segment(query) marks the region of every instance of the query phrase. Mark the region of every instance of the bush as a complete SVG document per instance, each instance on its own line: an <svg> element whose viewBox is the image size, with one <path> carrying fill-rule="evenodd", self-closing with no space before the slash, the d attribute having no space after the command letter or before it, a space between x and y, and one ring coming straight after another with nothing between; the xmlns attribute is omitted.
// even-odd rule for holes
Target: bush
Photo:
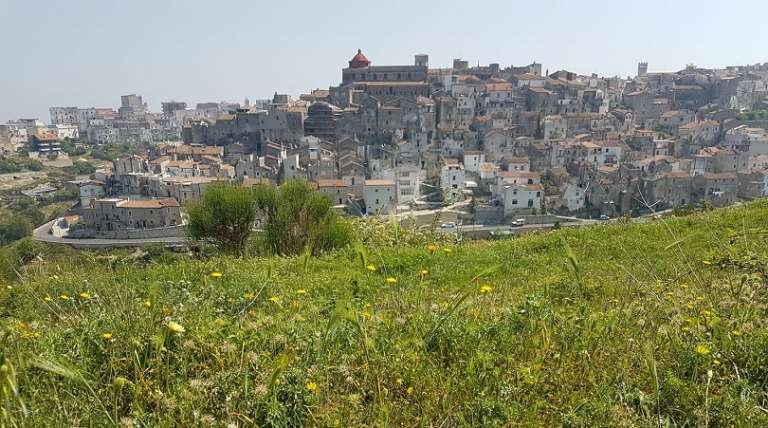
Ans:
<svg viewBox="0 0 768 428"><path fill-rule="evenodd" d="M0 223L0 244L4 245L18 240L31 235L32 234L33 226L29 220L19 215L14 215Z"/></svg>
<svg viewBox="0 0 768 428"><path fill-rule="evenodd" d="M352 239L351 227L332 210L332 201L326 196L313 190L307 182L302 180L289 180L279 188L267 185L257 186L254 191L257 206L264 217L264 243L270 253L282 255L299 254L308 248L313 255L348 245Z"/></svg>
<svg viewBox="0 0 768 428"><path fill-rule="evenodd" d="M251 235L255 217L255 202L254 195L251 189L230 184L216 183L206 188L201 201L188 206L189 223L188 228L189 235L194 239L201 240L208 240L214 243L220 250L238 255L242 254L249 236Z"/></svg>
<svg viewBox="0 0 768 428"><path fill-rule="evenodd" d="M96 171L96 167L90 163L85 161L75 161L72 166L67 167L63 168L66 172L77 175L91 175Z"/></svg>

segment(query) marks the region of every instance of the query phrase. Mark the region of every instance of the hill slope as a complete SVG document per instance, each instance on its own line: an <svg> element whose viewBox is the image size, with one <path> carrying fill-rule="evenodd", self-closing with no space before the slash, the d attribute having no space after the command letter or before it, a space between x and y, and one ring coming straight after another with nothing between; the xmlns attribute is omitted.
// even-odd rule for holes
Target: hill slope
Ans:
<svg viewBox="0 0 768 428"><path fill-rule="evenodd" d="M32 265L25 279L0 292L0 325L5 331L0 347L7 366L0 383L15 380L20 392L4 401L5 423L26 426L100 425L173 426L180 425L341 426L378 425L401 426L655 426L668 423L678 426L768 426L768 331L766 327L768 203L761 201L745 207L638 225L617 224L531 235L512 240L433 248L426 246L359 249L319 259L288 258L191 260L174 258L150 263L110 261L88 253Z"/></svg>

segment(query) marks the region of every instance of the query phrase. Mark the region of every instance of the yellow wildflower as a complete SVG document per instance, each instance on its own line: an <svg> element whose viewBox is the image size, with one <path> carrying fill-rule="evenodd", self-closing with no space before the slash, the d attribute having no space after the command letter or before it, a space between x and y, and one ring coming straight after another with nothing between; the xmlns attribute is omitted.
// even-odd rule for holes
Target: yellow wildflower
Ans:
<svg viewBox="0 0 768 428"><path fill-rule="evenodd" d="M721 363L719 359L714 359L713 362L714 365L719 366Z"/></svg>
<svg viewBox="0 0 768 428"><path fill-rule="evenodd" d="M429 271L425 268L422 268L420 272L420 276L423 278L429 275Z"/></svg>
<svg viewBox="0 0 768 428"><path fill-rule="evenodd" d="M64 301L68 300L71 298L66 294L62 294L59 296L59 300L60 299Z"/></svg>
<svg viewBox="0 0 768 428"><path fill-rule="evenodd" d="M452 253L452 249L450 248L446 248L448 247L444 248L444 252L447 254L448 254Z"/></svg>
<svg viewBox="0 0 768 428"><path fill-rule="evenodd" d="M734 330L730 333L733 335L739 337L737 336L742 336L742 332L738 330Z"/></svg>
<svg viewBox="0 0 768 428"><path fill-rule="evenodd" d="M389 284L396 284L398 282L396 278L392 277L388 277L387 279L386 277L386 283Z"/></svg>
<svg viewBox="0 0 768 428"><path fill-rule="evenodd" d="M297 294L302 295L306 294L306 290L304 289L298 289L296 292Z"/></svg>
<svg viewBox="0 0 768 428"><path fill-rule="evenodd" d="M397 377L396 382L398 385L402 385L403 384L403 380L402 378L398 378Z"/></svg>
<svg viewBox="0 0 768 428"><path fill-rule="evenodd" d="M408 395L412 395L414 391L414 388L411 386L409 386L406 391L406 392Z"/></svg>
<svg viewBox="0 0 768 428"><path fill-rule="evenodd" d="M80 294L79 292L79 297L84 300L87 300L91 298L91 295L89 293L85 292L81 292Z"/></svg>
<svg viewBox="0 0 768 428"><path fill-rule="evenodd" d="M706 265L711 265L712 263L711 261L707 260L703 260L702 263Z"/></svg>
<svg viewBox="0 0 768 428"><path fill-rule="evenodd" d="M437 251L438 250L438 246L434 244L430 244L429 246L428 244L427 250L431 253L433 253Z"/></svg>
<svg viewBox="0 0 768 428"><path fill-rule="evenodd" d="M46 302L52 302L53 299L52 298L50 295L46 295L43 300Z"/></svg>
<svg viewBox="0 0 768 428"><path fill-rule="evenodd" d="M148 309L152 307L152 302L149 300L145 300L143 303L143 307Z"/></svg>
<svg viewBox="0 0 768 428"><path fill-rule="evenodd" d="M280 302L280 298L277 296L273 296L268 299L268 300L275 304L279 304Z"/></svg>
<svg viewBox="0 0 768 428"><path fill-rule="evenodd" d="M696 353L697 353L701 355L707 355L710 353L710 349L704 344L698 344L695 349Z"/></svg>
<svg viewBox="0 0 768 428"><path fill-rule="evenodd" d="M175 334L180 334L185 332L185 328L177 322L171 321L167 323L167 327L169 331Z"/></svg>
<svg viewBox="0 0 768 428"><path fill-rule="evenodd" d="M376 269L375 265L372 264L368 264L366 267L366 269L370 272L375 272L376 270Z"/></svg>
<svg viewBox="0 0 768 428"><path fill-rule="evenodd" d="M213 272L209 275L214 278L221 278L223 274L221 272L215 271L217 272Z"/></svg>
<svg viewBox="0 0 768 428"><path fill-rule="evenodd" d="M246 292L243 297L247 300L251 300L255 298L255 294L252 292Z"/></svg>
<svg viewBox="0 0 768 428"><path fill-rule="evenodd" d="M305 386L306 390L310 392L315 392L317 389L317 384L314 382L307 382Z"/></svg>
<svg viewBox="0 0 768 428"><path fill-rule="evenodd" d="M113 339L113 334L110 332L106 332L102 333L102 338L106 341L112 341Z"/></svg>
<svg viewBox="0 0 768 428"><path fill-rule="evenodd" d="M479 291L480 291L481 294L486 294L490 293L493 289L490 285L486 284L486 285L481 286Z"/></svg>
<svg viewBox="0 0 768 428"><path fill-rule="evenodd" d="M680 283L680 287L683 289L686 289L690 286L686 283L682 283L681 285Z"/></svg>

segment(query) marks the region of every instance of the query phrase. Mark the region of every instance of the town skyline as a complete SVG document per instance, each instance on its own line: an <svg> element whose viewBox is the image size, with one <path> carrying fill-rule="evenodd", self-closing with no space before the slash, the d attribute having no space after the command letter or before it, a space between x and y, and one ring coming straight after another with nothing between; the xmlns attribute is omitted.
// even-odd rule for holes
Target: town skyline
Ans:
<svg viewBox="0 0 768 428"><path fill-rule="evenodd" d="M351 7L344 1L332 17L319 5L304 5L298 14L288 5L272 7L266 13L256 5L237 4L242 13L190 6L184 8L140 2L117 5L88 5L86 1L65 7L47 1L3 5L9 16L28 16L34 12L39 26L32 33L21 20L12 20L0 30L4 40L14 40L24 33L25 41L7 46L8 57L25 59L6 69L0 83L0 122L29 116L44 119L50 105L111 106L118 96L128 93L141 93L155 111L163 100L178 99L189 103L269 98L275 92L297 95L310 90L338 84L338 68L357 48L363 49L375 64L406 64L414 53L430 54L432 66L449 67L453 58L463 58L473 64L501 63L502 67L538 62L551 71L563 69L582 74L625 77L633 75L638 60L649 61L651 71L676 71L688 64L716 68L767 61L745 41L765 39L768 35L758 22L768 9L764 4L749 5L751 13L744 15L738 4L721 5L714 2L680 2L668 6L661 2L646 2L643 8L630 5L620 10L604 7L601 1L582 6L553 1L534 6L493 3L467 14L449 4L434 11L428 5L397 3L390 7L367 5ZM396 6L412 11L414 17L430 17L402 24ZM348 23L331 30L314 25L319 18ZM547 15L546 27L518 17L536 16ZM117 14L133 25L112 26L109 19ZM740 40L724 48L727 39ZM49 73L53 66L56 78Z"/></svg>

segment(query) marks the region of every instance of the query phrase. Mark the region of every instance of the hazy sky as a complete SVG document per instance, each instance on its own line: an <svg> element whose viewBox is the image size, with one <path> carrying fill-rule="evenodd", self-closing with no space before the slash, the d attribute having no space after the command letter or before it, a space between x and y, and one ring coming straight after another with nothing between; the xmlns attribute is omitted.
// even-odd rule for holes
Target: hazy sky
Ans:
<svg viewBox="0 0 768 428"><path fill-rule="evenodd" d="M625 1L581 0L386 1L194 0L0 0L0 39L3 48L0 63L0 121L24 117L39 117L48 122L48 106L118 107L120 94L140 93L155 111L163 100L176 99L193 105L197 102L267 98L275 91L296 95L309 89L339 84L341 69L360 47L375 65L411 64L415 53L429 53L431 66L449 66L454 58L463 58L474 64L524 65L536 60L552 71L562 68L581 73L634 75L638 59L648 60L650 71L674 71L690 63L702 66L720 66L768 61L768 24L768 0L645 0Z"/></svg>

